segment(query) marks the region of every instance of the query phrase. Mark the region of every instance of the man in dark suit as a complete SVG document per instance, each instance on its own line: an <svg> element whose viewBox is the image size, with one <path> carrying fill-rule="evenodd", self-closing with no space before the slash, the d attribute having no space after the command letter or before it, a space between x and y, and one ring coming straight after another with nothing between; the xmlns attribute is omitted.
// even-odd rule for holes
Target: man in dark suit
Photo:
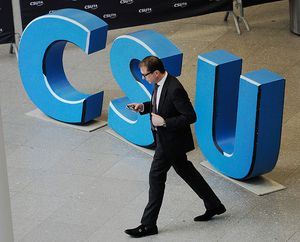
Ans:
<svg viewBox="0 0 300 242"><path fill-rule="evenodd" d="M141 225L136 228L124 230L125 232L133 237L141 237L159 233L156 224L163 198L167 173L171 166L175 169L176 173L188 184L203 201L206 209L204 214L194 218L195 221L208 221L214 216L224 213L226 210L224 206L191 162L187 160L186 153L194 149L194 145L190 125L196 121L196 114L186 91L177 78L173 77L165 71L164 66L161 60L154 56L148 56L141 61L139 66L143 78L155 86L151 101L142 104L134 103L128 105L135 111L144 114L151 113L151 125L156 145L155 154L152 163L149 175L149 200L142 217L141 221Z"/></svg>

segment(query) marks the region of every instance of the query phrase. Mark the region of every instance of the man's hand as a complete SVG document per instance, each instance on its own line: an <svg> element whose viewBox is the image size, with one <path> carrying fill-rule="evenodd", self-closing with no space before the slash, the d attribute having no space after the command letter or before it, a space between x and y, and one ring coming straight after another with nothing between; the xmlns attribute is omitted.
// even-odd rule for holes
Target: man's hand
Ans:
<svg viewBox="0 0 300 242"><path fill-rule="evenodd" d="M144 111L144 105L140 103L131 103L126 105L128 109L129 107L129 109L134 111L136 112L140 112Z"/></svg>
<svg viewBox="0 0 300 242"><path fill-rule="evenodd" d="M152 118L151 118L153 126L157 127L160 126L165 126L166 124L165 120L160 116L154 113L152 113L151 112Z"/></svg>

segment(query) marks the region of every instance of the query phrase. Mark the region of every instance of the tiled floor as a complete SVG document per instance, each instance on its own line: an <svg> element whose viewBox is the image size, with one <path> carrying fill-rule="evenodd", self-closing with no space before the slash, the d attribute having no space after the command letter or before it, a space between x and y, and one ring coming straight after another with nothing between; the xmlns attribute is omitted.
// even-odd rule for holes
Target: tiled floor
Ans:
<svg viewBox="0 0 300 242"><path fill-rule="evenodd" d="M289 33L288 0L247 8L245 12L252 29L249 33L243 28L241 37L236 34L232 19L227 23L223 22L224 13L220 13L156 24L110 31L106 49L89 57L70 45L65 52L64 63L66 72L74 86L85 92L96 92L101 89L105 91L103 119L106 119L109 100L124 95L113 79L109 64L109 52L113 39L122 34L143 29L153 29L165 35L184 52L184 60L182 74L180 78L193 100L195 83L197 54L219 49L225 49L243 58L243 73L264 67L286 77L286 93L281 150L277 166L268 177L286 186L286 190L260 197L249 192L204 168L199 163L204 159L198 148L188 155L225 204L228 210L224 215L205 223L194 223L193 217L205 211L202 203L183 181L171 169L169 173L165 197L158 223L160 234L138 241L277 241L300 241L300 148L300 100L299 96L300 56L300 37ZM25 113L35 108L24 91L19 78L16 56L8 54L9 46L3 44L0 48L0 95L11 199L15 241L28 242L56 241L65 242L86 241L115 242L133 240L123 233L123 229L138 225L142 211L146 203L148 183L147 178L151 160L150 156L117 139L106 132L107 127L88 133L64 127L29 117Z"/></svg>

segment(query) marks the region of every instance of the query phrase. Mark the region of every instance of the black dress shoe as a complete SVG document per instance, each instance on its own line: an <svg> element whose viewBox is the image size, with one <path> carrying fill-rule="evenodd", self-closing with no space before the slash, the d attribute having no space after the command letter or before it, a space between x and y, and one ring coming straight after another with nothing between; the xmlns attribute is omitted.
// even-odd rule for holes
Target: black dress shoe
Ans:
<svg viewBox="0 0 300 242"><path fill-rule="evenodd" d="M221 205L214 209L206 210L206 212L202 215L198 216L194 218L194 221L209 221L213 216L223 214L226 210L226 209L222 203Z"/></svg>
<svg viewBox="0 0 300 242"><path fill-rule="evenodd" d="M128 229L124 231L127 234L133 237L138 238L146 236L153 235L158 233L158 230L156 225L149 227L148 227L144 225L141 225L137 227L132 229Z"/></svg>

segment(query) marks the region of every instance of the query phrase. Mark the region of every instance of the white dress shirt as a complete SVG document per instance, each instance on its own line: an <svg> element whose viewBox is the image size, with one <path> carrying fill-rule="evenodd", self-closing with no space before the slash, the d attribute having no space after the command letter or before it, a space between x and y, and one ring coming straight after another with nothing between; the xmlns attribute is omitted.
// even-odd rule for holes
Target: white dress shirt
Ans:
<svg viewBox="0 0 300 242"><path fill-rule="evenodd" d="M156 104L156 110L158 110L159 103L162 90L164 84L166 80L168 74L166 70L165 73L165 74L163 78L157 83L158 87L157 93Z"/></svg>

